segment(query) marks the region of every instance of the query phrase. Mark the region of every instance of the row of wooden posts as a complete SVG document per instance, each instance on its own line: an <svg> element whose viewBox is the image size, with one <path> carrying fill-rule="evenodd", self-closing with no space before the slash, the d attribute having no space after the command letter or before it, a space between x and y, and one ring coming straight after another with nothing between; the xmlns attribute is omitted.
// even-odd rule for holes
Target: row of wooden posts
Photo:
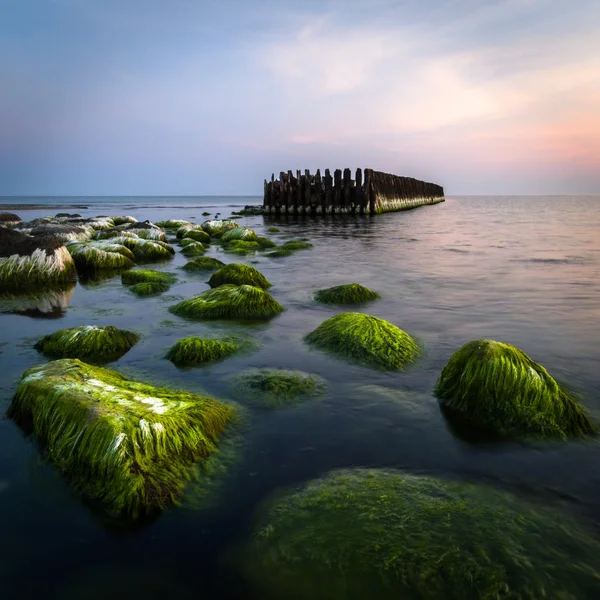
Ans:
<svg viewBox="0 0 600 600"><path fill-rule="evenodd" d="M278 180L272 175L270 181L264 180L264 213L281 214L285 213L300 214L373 214L386 211L386 198L402 204L419 205L443 200L443 187L411 178L392 175L368 169L364 169L364 183L362 169L357 168L353 180L351 169L335 169L333 176L327 168L322 176L319 168L313 176L307 168L303 173L298 169L295 176L292 171L281 172Z"/></svg>

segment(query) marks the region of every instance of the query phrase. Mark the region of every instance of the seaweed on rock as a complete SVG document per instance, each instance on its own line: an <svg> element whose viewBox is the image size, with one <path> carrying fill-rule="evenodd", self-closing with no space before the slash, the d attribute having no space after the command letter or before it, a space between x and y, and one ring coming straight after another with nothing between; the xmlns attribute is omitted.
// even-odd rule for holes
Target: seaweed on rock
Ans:
<svg viewBox="0 0 600 600"><path fill-rule="evenodd" d="M134 518L166 508L179 497L185 484L191 478L194 461L207 458L215 452L220 437L234 414L234 408L211 398L132 381L117 372L88 365L78 360L62 359L26 370L7 413L19 424L32 428L34 435L46 447L50 458L56 466L85 497L104 506L112 514Z"/></svg>
<svg viewBox="0 0 600 600"><path fill-rule="evenodd" d="M313 244L302 240L292 240L285 242L282 246L283 249L287 249L293 251L303 249L307 249L313 247Z"/></svg>
<svg viewBox="0 0 600 600"><path fill-rule="evenodd" d="M170 289L170 285L165 283L159 282L141 282L131 286L129 289L131 292L138 296L151 296L160 294L165 292Z"/></svg>
<svg viewBox="0 0 600 600"><path fill-rule="evenodd" d="M228 253L236 254L242 256L244 256L250 253L254 253L261 249L259 243L255 241L233 240L224 245L224 251Z"/></svg>
<svg viewBox="0 0 600 600"><path fill-rule="evenodd" d="M505 343L482 339L469 342L455 352L443 370L436 386L435 393L448 418L457 418L471 425L494 433L502 437L574 438L588 436L597 432L598 428L590 421L586 411L576 398L556 382L544 368L519 349Z"/></svg>
<svg viewBox="0 0 600 600"><path fill-rule="evenodd" d="M225 284L244 285L244 284L259 287L265 289L269 288L272 284L266 279L262 273L253 267L238 263L232 263L222 267L211 276L208 283L212 289Z"/></svg>
<svg viewBox="0 0 600 600"><path fill-rule="evenodd" d="M182 367L198 365L222 359L227 357L238 351L240 347L238 342L233 339L227 339L221 340L196 337L186 337L177 341L169 350L165 357L177 366Z"/></svg>
<svg viewBox="0 0 600 600"><path fill-rule="evenodd" d="M203 230L213 237L218 237L222 235L226 232L234 228L238 228L240 226L234 221L229 220L211 219L213 220L208 220L202 223L201 226Z"/></svg>
<svg viewBox="0 0 600 600"><path fill-rule="evenodd" d="M181 239L185 237L185 235L191 231L195 230L199 230L203 231L202 227L196 224L189 222L185 222L177 228L176 235L177 239Z"/></svg>
<svg viewBox="0 0 600 600"><path fill-rule="evenodd" d="M210 235L200 228L192 229L186 232L183 237L182 241L189 239L205 244L209 244L211 240Z"/></svg>
<svg viewBox="0 0 600 600"><path fill-rule="evenodd" d="M247 285L238 285L226 284L174 305L169 310L175 314L186 317L204 319L234 318L241 319L267 319L273 317L282 311L283 307L267 292L261 288Z"/></svg>
<svg viewBox="0 0 600 600"><path fill-rule="evenodd" d="M189 221L183 220L169 219L171 220L167 220L156 222L155 225L164 229L177 229L184 225L189 224Z"/></svg>
<svg viewBox="0 0 600 600"><path fill-rule="evenodd" d="M210 257L206 257L202 256L192 260L187 263L181 268L189 272L198 271L205 271L218 270L226 264L216 258Z"/></svg>
<svg viewBox="0 0 600 600"><path fill-rule="evenodd" d="M121 276L122 283L126 284L149 283L159 283L169 285L176 281L176 276L170 273L152 270L140 269L134 269L123 272Z"/></svg>
<svg viewBox="0 0 600 600"><path fill-rule="evenodd" d="M277 258L286 257L291 255L295 252L292 249L280 247L272 251L265 254L265 256L272 258Z"/></svg>
<svg viewBox="0 0 600 600"><path fill-rule="evenodd" d="M308 343L352 362L385 370L401 370L416 359L419 354L419 347L412 337L396 326L380 318L356 312L345 312L328 319L304 338Z"/></svg>
<svg viewBox="0 0 600 600"><path fill-rule="evenodd" d="M269 233L279 233L281 230L279 228L275 227L270 227L265 230Z"/></svg>
<svg viewBox="0 0 600 600"><path fill-rule="evenodd" d="M179 242L179 246L183 248L184 247L194 243L198 241L192 238L186 238L188 237L180 239Z"/></svg>
<svg viewBox="0 0 600 600"><path fill-rule="evenodd" d="M324 391L327 383L319 376L302 372L283 369L263 368L265 369L250 369L243 372L235 378L237 393L246 400L263 408L280 408L297 404Z"/></svg>
<svg viewBox="0 0 600 600"><path fill-rule="evenodd" d="M45 223L34 226L30 231L30 235L35 236L42 236L51 235L56 237L63 242L76 241L84 241L90 239L94 231L92 227L84 225L75 225L55 223Z"/></svg>
<svg viewBox="0 0 600 600"><path fill-rule="evenodd" d="M69 282L74 280L76 276L76 269L74 261L67 249L60 240L53 236L44 236L32 237L11 229L0 227L0 285L5 288L25 288L42 284L56 284Z"/></svg>
<svg viewBox="0 0 600 600"><path fill-rule="evenodd" d="M336 286L315 292L315 300L322 303L353 304L363 303L380 298L379 294L357 283L353 283Z"/></svg>
<svg viewBox="0 0 600 600"><path fill-rule="evenodd" d="M600 596L600 542L590 529L562 511L528 503L508 493L485 486L449 481L391 470L348 469L335 471L284 495L277 494L263 507L250 539L231 555L242 574L252 585L258 597L269 599L303 600L307 598L326 598L330 600L394 599L451 600L562 598L595 598Z"/></svg>
<svg viewBox="0 0 600 600"><path fill-rule="evenodd" d="M181 253L185 256L197 256L205 253L206 249L202 243L198 242L194 242L187 245L182 248Z"/></svg>
<svg viewBox="0 0 600 600"><path fill-rule="evenodd" d="M89 271L105 269L128 268L133 266L135 257L131 251L126 247L111 240L101 241L82 243L72 243L67 246L78 270Z"/></svg>
<svg viewBox="0 0 600 600"><path fill-rule="evenodd" d="M262 249L271 248L277 247L275 246L277 245L273 241L266 237L264 237L258 236L256 240Z"/></svg>
<svg viewBox="0 0 600 600"><path fill-rule="evenodd" d="M256 242L258 237L256 233L253 229L249 228L236 227L224 232L221 238L221 242L225 244L230 242L239 240L249 242Z"/></svg>
<svg viewBox="0 0 600 600"><path fill-rule="evenodd" d="M139 339L139 335L131 331L118 329L112 326L93 326L89 325L60 330L44 337L36 343L35 348L47 356L54 358L77 358L89 363L102 364L117 360L132 348Z"/></svg>

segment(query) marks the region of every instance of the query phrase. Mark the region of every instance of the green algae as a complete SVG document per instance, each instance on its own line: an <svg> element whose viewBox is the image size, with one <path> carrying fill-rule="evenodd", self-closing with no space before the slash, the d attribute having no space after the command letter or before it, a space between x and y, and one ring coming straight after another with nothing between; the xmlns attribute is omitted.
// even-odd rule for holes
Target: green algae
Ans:
<svg viewBox="0 0 600 600"><path fill-rule="evenodd" d="M295 251L295 250L306 249L313 247L313 244L302 240L291 240L286 242L282 246L282 248Z"/></svg>
<svg viewBox="0 0 600 600"><path fill-rule="evenodd" d="M177 366L181 367L198 365L226 358L239 350L240 346L234 339L216 340L218 339L208 339L197 337L186 337L177 341L169 350L165 357Z"/></svg>
<svg viewBox="0 0 600 600"><path fill-rule="evenodd" d="M323 322L320 326L304 338L310 344L334 354L351 362L386 370L401 370L416 359L419 354L419 348L416 342L406 333L394 325L380 318L360 313L346 312L335 316Z"/></svg>
<svg viewBox="0 0 600 600"><path fill-rule="evenodd" d="M469 342L462 347L452 356L442 372L436 386L435 393L450 420L454 417L503 437L529 437L567 439L587 436L597 432L597 427L589 420L586 410L575 397L556 382L545 369L520 350L508 344L483 339Z"/></svg>
<svg viewBox="0 0 600 600"><path fill-rule="evenodd" d="M291 255L295 252L292 249L279 247L275 250L265 254L265 256L273 258L277 258L286 257Z"/></svg>
<svg viewBox="0 0 600 600"><path fill-rule="evenodd" d="M226 284L189 299L183 301L169 309L173 313L184 317L206 319L232 318L243 319L265 319L273 317L282 311L283 307L267 292L261 288L247 285L238 285Z"/></svg>
<svg viewBox="0 0 600 600"><path fill-rule="evenodd" d="M142 269L138 269L134 270L129 270L122 273L121 278L122 283L126 284L149 283L160 283L170 285L176 281L176 276L170 273L152 270Z"/></svg>
<svg viewBox="0 0 600 600"><path fill-rule="evenodd" d="M179 242L180 247L185 247L196 242L197 240L190 238L182 238Z"/></svg>
<svg viewBox="0 0 600 600"><path fill-rule="evenodd" d="M103 506L112 514L133 518L166 508L178 498L192 474L194 461L206 458L215 452L220 437L234 413L234 408L211 398L132 381L117 372L85 364L78 360L63 359L26 370L7 414L21 425L31 429L59 471L88 499Z"/></svg>
<svg viewBox="0 0 600 600"><path fill-rule="evenodd" d="M227 220L214 219L205 221L201 225L202 229L208 233L212 237L219 237L228 231L234 228L239 228L239 225L235 221Z"/></svg>
<svg viewBox="0 0 600 600"><path fill-rule="evenodd" d="M202 256L192 260L187 263L181 268L189 272L200 271L205 271L218 270L226 264L216 258L210 257L206 257Z"/></svg>
<svg viewBox="0 0 600 600"><path fill-rule="evenodd" d="M237 240L249 242L256 242L258 237L256 233L253 229L249 228L236 227L224 232L221 238L221 242L224 244Z"/></svg>
<svg viewBox="0 0 600 600"><path fill-rule="evenodd" d="M262 249L272 248L276 247L276 243L269 239L270 238L258 236L256 240Z"/></svg>
<svg viewBox="0 0 600 600"><path fill-rule="evenodd" d="M130 286L129 290L136 295L142 297L158 295L167 291L170 289L170 285L165 283L157 282L141 282Z"/></svg>
<svg viewBox="0 0 600 600"><path fill-rule="evenodd" d="M206 212L206 211L202 213L202 216L210 216L211 214L210 212Z"/></svg>
<svg viewBox="0 0 600 600"><path fill-rule="evenodd" d="M67 248L71 255L78 270L87 271L110 269L128 268L133 266L135 258L132 252L126 247L116 243L107 243L113 240L92 242L68 244Z"/></svg>
<svg viewBox="0 0 600 600"><path fill-rule="evenodd" d="M185 256L195 256L203 254L206 252L206 249L202 243L198 242L194 242L187 245L182 248L181 253Z"/></svg>
<svg viewBox="0 0 600 600"><path fill-rule="evenodd" d="M95 326L87 325L57 331L40 339L34 347L43 354L52 358L76 358L96 364L102 364L117 360L131 349L139 339L139 335L131 331L118 329L112 326Z"/></svg>
<svg viewBox="0 0 600 600"><path fill-rule="evenodd" d="M167 237L164 231L158 227L138 228L133 227L129 227L125 230L135 233L139 238L151 241L156 241L167 242Z"/></svg>
<svg viewBox="0 0 600 600"><path fill-rule="evenodd" d="M265 369L250 369L243 372L235 378L236 390L240 397L252 404L268 409L281 408L298 404L323 392L326 387L326 382L319 376L302 372L282 369L263 368Z"/></svg>
<svg viewBox="0 0 600 600"><path fill-rule="evenodd" d="M528 503L508 493L485 486L449 481L391 470L350 469L335 471L284 495L278 494L263 507L250 539L231 556L242 574L256 589L257 597L292 600L315 598L331 600L393 599L426 600L517 600L594 598L600 596L600 541L581 523L562 511Z"/></svg>
<svg viewBox="0 0 600 600"><path fill-rule="evenodd" d="M155 223L155 225L164 229L178 229L184 225L190 224L189 221L173 219L168 219L170 220L166 220L160 221Z"/></svg>
<svg viewBox="0 0 600 600"><path fill-rule="evenodd" d="M275 227L270 227L265 230L269 233L279 233L281 230L279 228Z"/></svg>
<svg viewBox="0 0 600 600"><path fill-rule="evenodd" d="M135 217L126 215L124 216L115 216L111 217L112 220L115 226L117 226L125 224L137 223L138 221Z"/></svg>
<svg viewBox="0 0 600 600"><path fill-rule="evenodd" d="M340 285L315 292L315 300L322 303L353 304L363 303L380 298L379 294L357 283Z"/></svg>
<svg viewBox="0 0 600 600"><path fill-rule="evenodd" d="M244 256L248 254L254 253L262 248L259 243L255 241L234 240L224 245L224 252L231 253L239 255Z"/></svg>
<svg viewBox="0 0 600 600"><path fill-rule="evenodd" d="M66 246L60 246L48 253L43 249L36 249L29 255L12 254L8 256L0 256L0 286L5 289L16 289L42 285L52 285L63 284L73 281L76 277L76 265Z"/></svg>
<svg viewBox="0 0 600 600"><path fill-rule="evenodd" d="M209 244L211 240L210 235L198 227L198 229L193 229L184 234L182 241L189 239L205 244Z"/></svg>
<svg viewBox="0 0 600 600"><path fill-rule="evenodd" d="M224 266L213 274L207 283L213 288L226 284L243 285L245 284L266 289L272 285L260 271L250 266L238 263L233 263Z"/></svg>

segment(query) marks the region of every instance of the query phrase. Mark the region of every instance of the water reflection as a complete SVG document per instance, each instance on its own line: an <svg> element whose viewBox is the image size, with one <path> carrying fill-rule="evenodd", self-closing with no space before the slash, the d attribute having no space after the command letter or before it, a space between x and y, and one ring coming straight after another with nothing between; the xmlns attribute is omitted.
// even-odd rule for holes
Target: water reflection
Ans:
<svg viewBox="0 0 600 600"><path fill-rule="evenodd" d="M0 295L0 313L5 314L14 314L28 316L33 318L52 319L63 317L70 303L76 286L76 282L72 282L63 286L50 289L39 290L23 292L2 292Z"/></svg>

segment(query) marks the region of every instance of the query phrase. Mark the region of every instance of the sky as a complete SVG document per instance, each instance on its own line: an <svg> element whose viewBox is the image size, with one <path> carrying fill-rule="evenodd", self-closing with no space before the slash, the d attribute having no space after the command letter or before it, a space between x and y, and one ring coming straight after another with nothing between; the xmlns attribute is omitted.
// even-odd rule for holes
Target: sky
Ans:
<svg viewBox="0 0 600 600"><path fill-rule="evenodd" d="M443 184L447 195L478 194L600 194L600 2L596 0L185 0L0 0L0 195L262 195L264 179L287 169L369 168Z"/></svg>

